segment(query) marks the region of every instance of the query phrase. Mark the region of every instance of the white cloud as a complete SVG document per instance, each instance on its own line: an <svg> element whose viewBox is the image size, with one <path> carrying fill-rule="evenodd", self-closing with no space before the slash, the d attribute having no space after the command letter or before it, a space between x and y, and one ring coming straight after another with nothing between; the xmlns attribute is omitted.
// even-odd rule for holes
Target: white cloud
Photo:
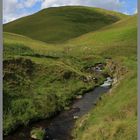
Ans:
<svg viewBox="0 0 140 140"><path fill-rule="evenodd" d="M3 23L7 23L11 21L13 21L24 16L26 16L30 14L31 13L25 12L23 13L19 13L21 14L15 13L8 13L6 17L5 15L3 18Z"/></svg>
<svg viewBox="0 0 140 140"><path fill-rule="evenodd" d="M42 2L42 6L40 7L44 8L51 7L55 7L67 5L80 5L81 1L80 3L80 0L45 0Z"/></svg>
<svg viewBox="0 0 140 140"><path fill-rule="evenodd" d="M130 14L128 11L124 11L123 14L127 15L131 15Z"/></svg>
<svg viewBox="0 0 140 140"><path fill-rule="evenodd" d="M103 0L105 1L101 0L84 0L86 1L80 0L44 0L42 3L42 8L53 7L68 5L80 5L91 6L103 8L110 10L119 10L123 4L123 2L121 2L118 0Z"/></svg>
<svg viewBox="0 0 140 140"><path fill-rule="evenodd" d="M46 8L49 7L55 7L69 5L78 5L89 6L98 7L110 10L119 11L124 12L126 11L127 15L129 11L130 10L126 10L124 11L124 8L126 4L125 2L127 2L124 0L3 0L3 20L4 22L8 22L16 19L23 16L28 15L33 13L29 12L32 11L32 7L38 2L40 2L41 6L40 9ZM137 11L134 12L137 13Z"/></svg>
<svg viewBox="0 0 140 140"><path fill-rule="evenodd" d="M23 7L31 7L37 3L35 2L39 2L40 1L41 2L43 0L22 0L21 5L22 3Z"/></svg>
<svg viewBox="0 0 140 140"><path fill-rule="evenodd" d="M5 23L16 19L26 15L30 14L30 12L27 12L25 8L30 8L35 4L37 4L35 3L42 0L4 0L3 3L3 22Z"/></svg>
<svg viewBox="0 0 140 140"><path fill-rule="evenodd" d="M134 12L134 14L137 14L138 13L138 9L136 8Z"/></svg>

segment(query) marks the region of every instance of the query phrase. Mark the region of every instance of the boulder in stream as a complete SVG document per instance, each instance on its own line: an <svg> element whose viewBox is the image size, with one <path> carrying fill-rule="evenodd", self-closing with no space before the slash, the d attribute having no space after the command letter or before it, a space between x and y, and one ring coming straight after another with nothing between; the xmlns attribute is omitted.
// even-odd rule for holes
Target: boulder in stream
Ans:
<svg viewBox="0 0 140 140"><path fill-rule="evenodd" d="M78 116L73 116L74 119L78 119L80 117Z"/></svg>
<svg viewBox="0 0 140 140"><path fill-rule="evenodd" d="M40 128L33 128L31 131L30 135L31 137L32 138L36 140L43 140L45 136L45 132L46 133L44 129Z"/></svg>
<svg viewBox="0 0 140 140"><path fill-rule="evenodd" d="M76 95L76 99L82 99L82 95L78 95L77 97Z"/></svg>

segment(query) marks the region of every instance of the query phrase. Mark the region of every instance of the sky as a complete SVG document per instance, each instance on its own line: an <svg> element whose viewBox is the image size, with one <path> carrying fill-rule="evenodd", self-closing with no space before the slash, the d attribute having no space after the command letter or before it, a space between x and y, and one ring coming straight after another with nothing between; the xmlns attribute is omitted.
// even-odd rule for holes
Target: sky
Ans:
<svg viewBox="0 0 140 140"><path fill-rule="evenodd" d="M29 15L39 11L42 9L50 7L56 7L70 5L78 5L96 7L103 8L108 10L112 10L124 13L125 14L131 15L137 13L137 0L3 0L3 22L6 23L17 19L21 17Z"/></svg>

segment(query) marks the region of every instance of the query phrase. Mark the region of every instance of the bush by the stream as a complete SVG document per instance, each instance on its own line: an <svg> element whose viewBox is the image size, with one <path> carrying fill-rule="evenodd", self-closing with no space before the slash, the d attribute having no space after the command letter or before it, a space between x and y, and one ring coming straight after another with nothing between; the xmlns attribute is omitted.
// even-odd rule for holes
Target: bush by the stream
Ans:
<svg viewBox="0 0 140 140"><path fill-rule="evenodd" d="M42 118L46 118L52 116L55 112L63 109L68 106L71 101L75 96L77 94L83 94L84 90L85 92L96 84L93 82L86 83L79 78L85 73L72 69L67 66L63 67L61 63L59 65L54 63L53 65L51 64L46 65L38 64L36 62L29 59L21 58L14 58L10 59L4 60L4 96L4 135L6 135L12 131L20 125L27 125L31 120L34 121Z"/></svg>

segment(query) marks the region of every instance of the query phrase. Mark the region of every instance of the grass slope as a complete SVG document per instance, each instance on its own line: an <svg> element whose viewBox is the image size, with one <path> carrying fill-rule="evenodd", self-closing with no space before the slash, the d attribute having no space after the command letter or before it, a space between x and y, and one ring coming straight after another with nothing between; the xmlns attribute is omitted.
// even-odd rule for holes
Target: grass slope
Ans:
<svg viewBox="0 0 140 140"><path fill-rule="evenodd" d="M137 138L136 130L137 118L137 98L136 94L137 90L137 63L136 65L137 57L137 15L124 18L124 16L113 12L115 17L119 17L121 20L112 24L112 15L109 24L101 26L95 31L90 29L90 33L83 32L81 36L77 35L67 38L60 40L62 41L70 39L69 41L59 44L48 44L44 42L38 41L25 36L6 32L4 34L4 133L7 134L19 124L27 124L29 120L48 117L53 114L56 110L60 110L66 107L72 98L73 98L78 94L85 92L86 90L102 82L103 76L98 76L93 73L91 74L84 70L85 67L93 66L96 63L109 61L105 58L110 58L111 62L108 63L110 69L112 67L114 68L113 72L109 71L114 77L120 78L120 82L112 89L111 93L103 96L103 100L97 104L97 108L93 110L87 115L77 121L73 134L76 140L101 140L105 139L114 140L127 140L131 139L136 140ZM63 7L59 9L55 8L47 9L51 12L56 10L71 9L76 9L85 11L85 9L92 12L102 13L103 17L99 18L107 18L112 12L99 9L80 7ZM98 77L98 83L93 81L86 83L81 79L89 76ZM21 19L5 25L5 29L9 27L13 31L13 24L24 21L25 17ZM71 22L67 20L67 28L64 28L66 32L70 32L69 26L71 26ZM57 38L50 38L45 42L58 42ZM45 13L46 9L36 14L25 18L27 19L33 16L36 17L36 15ZM71 15L71 19L77 18L75 12ZM59 17L63 18L64 17L59 15L58 21L61 22ZM79 23L74 22L73 25L78 25ZM82 23L81 28L86 27ZM37 36L44 38L44 33L42 36ZM96 21L94 26L98 25ZM66 16L68 12L63 14ZM51 29L51 34L54 35ZM35 33L29 32L33 35ZM72 39L77 36L79 37ZM39 40L43 40L38 38L37 38Z"/></svg>
<svg viewBox="0 0 140 140"><path fill-rule="evenodd" d="M127 17L128 16L119 13L105 10L96 8L85 7L77 6L64 6L66 7L52 8L45 9L41 11L30 16L25 17L9 23L4 25L4 31L11 32L27 36L32 38L46 42L53 43L62 42L81 35L86 33L88 32L95 31L105 26L113 23L123 18Z"/></svg>
<svg viewBox="0 0 140 140"><path fill-rule="evenodd" d="M37 120L37 119L50 117L52 115L57 111L64 109L68 106L72 99L76 97L76 95L81 94L99 84L103 81L104 77L99 75L95 75L82 70L82 69L89 64L82 60L72 56L65 54L63 47L58 49L54 46L22 36L11 33L4 33L4 95L4 135L6 135L13 130L18 126L22 124L26 125L32 120ZM85 83L82 79L89 76L96 77L99 81L96 83L92 81Z"/></svg>
<svg viewBox="0 0 140 140"><path fill-rule="evenodd" d="M75 131L74 132L75 140L86 140L84 139L93 140L106 140L104 139L113 140L123 140L121 139L128 140L137 140L137 94L136 96L137 90L136 86L137 84L137 77L136 73L130 73L116 86L118 87L113 88L112 92L107 95L103 96L103 100L96 105L98 106L87 115L82 118L77 122Z"/></svg>
<svg viewBox="0 0 140 140"><path fill-rule="evenodd" d="M91 54L100 55L115 56L113 55L124 56L122 55L129 56L134 56L131 54L136 54L137 48L137 37L136 39L137 33L137 15L134 16L130 17L129 17L106 27L98 31L89 33L81 36L77 38L71 40L67 42L65 46L71 48L71 52L81 53L85 51L86 49L86 53ZM78 51L78 52L75 51L79 50Z"/></svg>
<svg viewBox="0 0 140 140"><path fill-rule="evenodd" d="M122 65L127 68L128 72L123 75L122 76L118 66L117 74L113 74L121 79L119 83L114 87L109 94L103 96L101 101L99 101L96 108L90 112L85 116L77 121L75 128L73 132L74 138L76 140L86 140L84 139L93 140L102 140L106 139L111 140L129 140L131 139L136 140L137 138L137 80L137 15L134 16L110 26L101 31L94 33L90 33L72 41L76 43L81 39L81 44L79 44L80 47L89 45L94 50L96 54L102 55L104 58L108 57L113 59L116 62ZM93 42L95 38L96 42Z"/></svg>

